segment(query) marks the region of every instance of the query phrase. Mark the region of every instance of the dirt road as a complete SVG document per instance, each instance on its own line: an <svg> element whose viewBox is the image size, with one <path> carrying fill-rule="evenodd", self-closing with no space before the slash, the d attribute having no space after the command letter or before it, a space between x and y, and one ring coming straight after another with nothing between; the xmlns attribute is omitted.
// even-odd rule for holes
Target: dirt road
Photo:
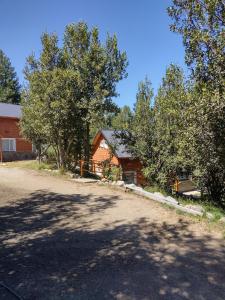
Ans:
<svg viewBox="0 0 225 300"><path fill-rule="evenodd" d="M140 198L134 195L94 184L79 184L66 180L32 171L2 168L0 170L0 280L19 294L24 299L40 300L59 299L135 299L139 300L154 299L173 299L210 300L225 299L225 242L221 233L208 230L206 225L185 216L179 216L172 210L167 209L152 201ZM0 287L0 299L15 299L4 289Z"/></svg>

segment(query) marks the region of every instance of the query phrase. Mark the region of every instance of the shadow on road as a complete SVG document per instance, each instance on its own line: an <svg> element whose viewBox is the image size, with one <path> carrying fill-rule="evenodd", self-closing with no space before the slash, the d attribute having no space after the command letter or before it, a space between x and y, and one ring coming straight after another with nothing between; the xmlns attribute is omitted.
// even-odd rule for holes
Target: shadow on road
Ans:
<svg viewBox="0 0 225 300"><path fill-rule="evenodd" d="M103 212L115 206L118 197L99 197L76 195L64 195L39 191L23 199L0 208L0 280L12 288L26 299L144 299L201 299L217 300L225 298L225 251L223 242L216 240L210 243L211 236L196 237L190 230L187 223L181 220L175 225L154 223L144 218L139 218L134 224L126 223L122 225L116 222L110 226L103 226L99 230L93 226ZM0 288L0 299L14 299L4 290Z"/></svg>

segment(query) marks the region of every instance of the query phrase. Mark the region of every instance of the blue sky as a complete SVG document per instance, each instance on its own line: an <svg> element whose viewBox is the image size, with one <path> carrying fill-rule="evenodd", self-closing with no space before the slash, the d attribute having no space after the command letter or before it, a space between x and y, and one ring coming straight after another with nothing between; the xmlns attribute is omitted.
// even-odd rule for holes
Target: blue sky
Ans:
<svg viewBox="0 0 225 300"><path fill-rule="evenodd" d="M176 63L185 68L184 59L184 49L182 43L181 37L169 31L170 20L166 13L166 9L172 2L168 0L68 0L0 0L0 47L10 59L18 75L21 85L23 82L23 70L26 58L33 50L37 56L41 50L40 39L41 33L45 31L50 32L56 32L61 40L62 38L64 29L67 24L80 21L85 21L91 26L95 25L99 27L102 39L104 39L107 32L117 35L120 49L126 51L129 60L128 77L118 84L118 91L120 95L116 100L117 104L122 105L127 104L133 107L137 90L138 82L143 79L147 75L152 82L155 93L156 92L166 68L171 62Z"/></svg>

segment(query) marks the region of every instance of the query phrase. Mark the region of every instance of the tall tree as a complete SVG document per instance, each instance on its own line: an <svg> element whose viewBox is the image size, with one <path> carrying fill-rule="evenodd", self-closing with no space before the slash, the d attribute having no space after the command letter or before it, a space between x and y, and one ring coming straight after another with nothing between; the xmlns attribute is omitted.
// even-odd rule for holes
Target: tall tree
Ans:
<svg viewBox="0 0 225 300"><path fill-rule="evenodd" d="M122 79L127 75L126 72L127 60L125 52L119 52L116 35L112 37L108 36L105 44L100 42L98 28L95 27L91 30L89 30L87 24L83 22L79 22L81 23L68 25L66 28L64 38L64 48L67 58L67 64L70 65L73 70L79 74L79 79L81 94L80 108L83 114L81 114L85 132L84 139L84 159L89 162L90 156L90 128L96 120L104 118L107 113L115 111L117 109L116 105L112 102L112 97L117 96L116 87L116 83Z"/></svg>
<svg viewBox="0 0 225 300"><path fill-rule="evenodd" d="M23 110L23 116L21 122L22 130L25 136L33 141L37 145L38 141L46 141L55 148L59 168L60 167L65 167L70 153L73 146L77 147L77 141L80 137L79 135L82 130L82 125L80 121L80 113L78 109L78 103L80 95L78 79L78 75L74 72L66 68L65 59L63 50L58 47L58 39L56 35L50 35L46 33L41 36L42 48L43 48L39 59L35 59L34 55L28 57L25 72L25 77L28 82L28 86L22 102Z"/></svg>
<svg viewBox="0 0 225 300"><path fill-rule="evenodd" d="M16 73L10 62L9 58L5 55L3 51L0 49L0 102L10 103L14 104L18 104L20 101L20 87Z"/></svg>
<svg viewBox="0 0 225 300"><path fill-rule="evenodd" d="M199 186L202 190L207 190L209 199L221 206L225 206L225 125L225 109L221 109L221 101L225 102L225 95L221 95L216 89L214 92L206 88L202 88L201 94L199 91L199 87L194 86L190 96L191 96L189 102L190 104L185 116L186 122L189 126L184 134L189 155L191 156L194 174L197 175Z"/></svg>
<svg viewBox="0 0 225 300"><path fill-rule="evenodd" d="M167 187L169 180L179 174L183 167L187 167L185 160L183 160L183 154L180 150L183 142L182 137L183 130L186 130L184 117L186 108L186 97L187 99L183 72L180 67L172 64L167 68L165 77L163 79L155 99L154 116L155 125L154 130L154 160L150 161L149 167L147 171L150 178L162 186Z"/></svg>
<svg viewBox="0 0 225 300"><path fill-rule="evenodd" d="M168 11L174 22L171 26L172 30L181 34L184 42L187 63L193 72L193 77L195 84L193 91L193 97L194 101L190 107L189 119L189 125L190 136L194 148L192 152L195 153L196 164L200 171L200 180L203 188L207 189L210 199L222 205L225 205L225 161L224 157L225 153L225 126L224 122L225 118L225 38L225 5L223 0L173 0L173 4Z"/></svg>
<svg viewBox="0 0 225 300"><path fill-rule="evenodd" d="M135 145L133 149L137 156L140 158L144 165L146 165L152 155L152 148L153 126L153 108L152 110L153 91L151 83L146 76L145 80L140 82L138 86L138 91L136 97L136 102L134 106L134 116L132 124L132 134L135 140Z"/></svg>
<svg viewBox="0 0 225 300"><path fill-rule="evenodd" d="M145 168L152 158L152 152L153 132L154 118L152 105L153 91L150 81L146 77L145 80L140 82L138 86L138 91L136 97L136 101L134 107L134 111L131 124L127 130L122 130L119 135L127 145L129 150L135 157L139 158Z"/></svg>
<svg viewBox="0 0 225 300"><path fill-rule="evenodd" d="M92 125L101 120L108 113L115 111L117 108L113 102L112 97L116 96L116 83L126 75L126 69L127 63L126 54L119 51L116 37L107 37L106 43L100 43L98 29L96 28L89 29L86 23L80 22L81 23L68 25L65 30L63 47L59 49L57 36L46 34L42 35L42 44L43 48L39 60L32 56L28 58L25 73L28 83L27 96L23 104L24 108L24 113L23 120L27 120L26 124L32 121L29 116L29 103L33 107L37 108L37 120L41 120L44 125L40 129L50 143L54 145L59 157L59 165L65 168L65 163L72 152L79 150L79 155L88 161L90 157L90 132ZM22 121L22 126L26 123Z"/></svg>

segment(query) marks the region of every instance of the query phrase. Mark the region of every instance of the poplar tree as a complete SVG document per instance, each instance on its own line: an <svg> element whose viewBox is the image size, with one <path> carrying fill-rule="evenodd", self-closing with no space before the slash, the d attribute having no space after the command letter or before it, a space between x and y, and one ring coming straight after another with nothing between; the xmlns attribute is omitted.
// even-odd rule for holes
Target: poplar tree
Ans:
<svg viewBox="0 0 225 300"><path fill-rule="evenodd" d="M139 158L142 163L144 167L148 166L150 160L152 160L153 152L152 152L154 117L152 105L153 95L153 90L150 81L146 77L144 81L139 82L138 87L132 120L128 130L123 130L118 134L122 139L127 146L129 150L133 155L134 157Z"/></svg>
<svg viewBox="0 0 225 300"><path fill-rule="evenodd" d="M90 132L91 128L97 120L102 120L106 114L111 113L117 110L117 107L112 100L112 98L117 96L116 88L116 84L125 77L127 76L126 70L127 62L126 53L119 50L116 36L110 36L108 35L105 43L101 43L99 36L99 31L97 27L95 27L89 30L87 24L83 22L79 22L81 23L68 25L66 28L64 36L64 46L63 48L67 59L66 63L72 70L78 74L80 94L80 104L79 108L81 112L82 123L84 130L83 142L84 156L85 161L89 162L90 156Z"/></svg>
<svg viewBox="0 0 225 300"><path fill-rule="evenodd" d="M165 76L155 98L154 115L154 145L153 149L154 155L154 160L150 162L147 173L151 180L156 181L161 186L167 188L170 180L180 174L184 168L189 168L188 163L184 157L184 153L182 153L183 133L187 128L185 126L185 112L187 107L186 98L187 100L187 95L185 87L184 77L182 69L176 65L172 64L167 68Z"/></svg>
<svg viewBox="0 0 225 300"><path fill-rule="evenodd" d="M126 75L127 58L125 53L119 51L117 43L117 38L108 36L105 43L100 43L98 29L95 27L90 30L85 22L79 22L81 23L68 25L65 30L64 34L63 47L58 47L58 38L56 34L43 34L41 39L42 43L42 49L39 59L32 55L28 57L25 69L25 76L28 83L23 101L23 116L21 124L22 130L25 136L32 140L41 138L54 147L57 156L58 166L63 168L67 167L70 157L77 159L82 158L88 162L90 158L90 134L91 126L103 118L105 114L115 111L117 108L111 98L117 96L116 89L116 83Z"/></svg>

